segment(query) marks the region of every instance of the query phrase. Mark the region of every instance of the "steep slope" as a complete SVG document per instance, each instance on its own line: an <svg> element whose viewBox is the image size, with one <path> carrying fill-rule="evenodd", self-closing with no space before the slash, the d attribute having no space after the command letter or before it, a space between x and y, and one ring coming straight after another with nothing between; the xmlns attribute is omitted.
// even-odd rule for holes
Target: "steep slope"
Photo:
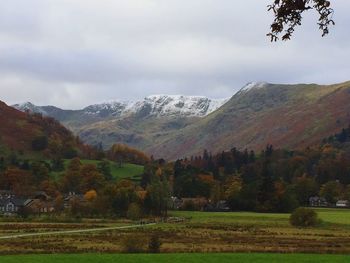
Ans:
<svg viewBox="0 0 350 263"><path fill-rule="evenodd" d="M341 127L347 127L350 122L350 82L340 84L324 86L313 84L307 85L303 84L297 85L277 85L265 83L250 83L231 98L223 107L193 124L169 136L161 138L154 144L145 150L159 156L165 156L172 159L199 153L205 148L211 151L216 152L234 147L260 150L268 144L272 144L276 147L295 148L303 147L318 143L324 138L337 132Z"/></svg>
<svg viewBox="0 0 350 263"><path fill-rule="evenodd" d="M19 152L22 154L34 154L38 155L43 154L48 157L51 156L59 156L63 157L68 154L82 152L89 149L88 147L78 142L72 133L52 118L44 117L40 114L34 114L24 113L6 105L6 104L0 101L0 151L4 153L11 151Z"/></svg>

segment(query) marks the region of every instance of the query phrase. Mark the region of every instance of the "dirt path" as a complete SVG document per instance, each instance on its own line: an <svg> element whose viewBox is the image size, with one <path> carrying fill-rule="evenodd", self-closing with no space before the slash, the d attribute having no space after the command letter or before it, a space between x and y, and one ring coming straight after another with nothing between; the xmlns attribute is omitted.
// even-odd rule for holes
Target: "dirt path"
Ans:
<svg viewBox="0 0 350 263"><path fill-rule="evenodd" d="M155 225L155 223L151 223L147 224L143 224L124 226L114 227L96 228L92 229L74 230L54 231L49 232L33 233L20 234L4 236L0 236L0 239L10 239L28 237L38 236L51 235L57 235L68 234L81 233L94 232L98 232L112 230L125 229L134 228L138 228L148 226Z"/></svg>

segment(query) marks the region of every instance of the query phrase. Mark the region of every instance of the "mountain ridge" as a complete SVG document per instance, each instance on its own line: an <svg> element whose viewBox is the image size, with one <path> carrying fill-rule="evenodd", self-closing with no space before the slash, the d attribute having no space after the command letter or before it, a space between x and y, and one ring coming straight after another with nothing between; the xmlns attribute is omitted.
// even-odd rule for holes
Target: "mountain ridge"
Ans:
<svg viewBox="0 0 350 263"><path fill-rule="evenodd" d="M66 110L53 106L37 106L30 102L21 103L12 105L12 107L22 111L29 111L46 115L50 115L50 111L46 111L50 108L55 108L56 110L67 111L83 112L88 115L100 115L104 117L108 116L115 117L122 117L129 114L136 114L144 109L148 110L150 115L154 115L158 117L166 116L189 117L199 117L206 116L220 107L230 99L213 99L203 96L168 95L162 94L146 96L143 100L132 101L134 100L111 100L113 101L94 104L90 105L78 110Z"/></svg>
<svg viewBox="0 0 350 263"><path fill-rule="evenodd" d="M161 108L153 107L146 103L139 111L116 118L108 113L102 112L86 115L83 111L59 112L59 119L65 125L70 128L85 141L94 145L102 144L106 149L114 143L125 143L159 157L171 159L198 154L205 149L216 152L232 148L261 150L268 144L283 148L293 148L306 147L314 143L318 143L324 138L337 132L340 128L347 127L350 122L350 82L331 85L303 84L274 84L263 82L253 82L244 86L227 101L212 111L208 111L208 102L204 103L207 114L184 114L169 114L166 107ZM169 98L158 95L150 100L160 105ZM173 105L171 99L165 105ZM198 103L197 113L202 109ZM43 107L46 112L53 109ZM203 102L197 96L197 101ZM192 108L187 106L187 110Z"/></svg>

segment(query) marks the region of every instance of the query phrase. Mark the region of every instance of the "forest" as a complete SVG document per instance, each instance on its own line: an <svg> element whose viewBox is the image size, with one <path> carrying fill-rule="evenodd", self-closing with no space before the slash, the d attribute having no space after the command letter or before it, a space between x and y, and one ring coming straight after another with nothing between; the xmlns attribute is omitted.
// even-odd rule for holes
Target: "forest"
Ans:
<svg viewBox="0 0 350 263"><path fill-rule="evenodd" d="M205 198L208 204L214 205L225 200L231 211L284 212L290 212L300 206L308 206L310 197L323 197L329 206L333 206L337 200L350 200L350 128L323 140L320 145L299 150L274 149L273 145L267 145L265 149L258 153L247 150L241 151L235 148L215 154L204 150L202 155L189 157L171 162L161 159L156 160L137 150L124 145L115 145L105 152L100 149L94 149L94 158L98 157L96 164L82 163L79 154L69 160L68 168L64 170L63 157L58 156L50 159L31 159L26 155L12 153L0 156L0 189L10 191L19 196L26 197L37 191L43 191L49 196L54 208L54 214L67 214L71 216L106 217L115 216L119 217L138 218L145 216L166 216L168 208L172 207L171 202L172 198ZM126 179L117 180L111 176L111 163L122 167L126 162L143 165L144 169L140 182ZM206 207L193 203L183 203L179 209L190 210L202 210ZM67 206L64 199L68 193L75 193L77 198L72 198ZM52 172L59 174L58 178L51 176ZM21 211L24 216L32 211Z"/></svg>

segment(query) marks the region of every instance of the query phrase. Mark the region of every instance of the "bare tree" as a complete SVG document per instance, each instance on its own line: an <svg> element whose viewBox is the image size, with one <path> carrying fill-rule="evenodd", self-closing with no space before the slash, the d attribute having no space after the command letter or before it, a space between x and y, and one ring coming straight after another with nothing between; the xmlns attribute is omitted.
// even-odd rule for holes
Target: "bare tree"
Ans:
<svg viewBox="0 0 350 263"><path fill-rule="evenodd" d="M268 10L274 13L274 20L271 26L271 31L266 35L271 38L271 41L275 41L279 40L279 35L283 35L281 40L290 40L293 34L296 27L301 25L302 19L302 14L309 10L314 10L319 13L318 26L322 33L322 37L329 33L329 26L336 25L332 18L334 11L331 7L331 2L326 0L274 0L272 4L268 6Z"/></svg>

